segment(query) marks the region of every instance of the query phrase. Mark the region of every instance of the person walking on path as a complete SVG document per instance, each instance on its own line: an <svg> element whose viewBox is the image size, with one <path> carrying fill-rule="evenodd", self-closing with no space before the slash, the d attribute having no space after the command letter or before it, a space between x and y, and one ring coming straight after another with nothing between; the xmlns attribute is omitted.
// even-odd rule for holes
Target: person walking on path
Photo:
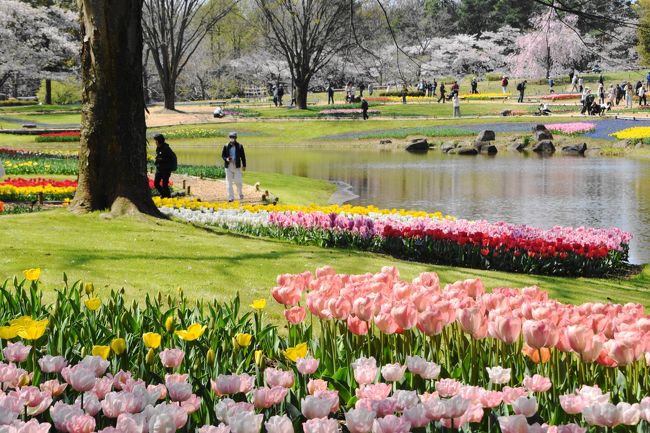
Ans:
<svg viewBox="0 0 650 433"><path fill-rule="evenodd" d="M647 105L646 91L644 87L642 85L638 90L639 102L639 106L643 106Z"/></svg>
<svg viewBox="0 0 650 433"><path fill-rule="evenodd" d="M519 92L519 94L518 103L522 103L524 102L524 98L527 81L528 80L524 80L517 85L517 89Z"/></svg>
<svg viewBox="0 0 650 433"><path fill-rule="evenodd" d="M222 158L224 162L225 171L228 190L228 202L232 202L234 199L234 195L233 184L236 185L239 196L239 200L243 200L242 171L246 171L246 158L244 148L237 140L237 133L232 131L229 135L229 143L224 146L222 152Z"/></svg>
<svg viewBox="0 0 650 433"><path fill-rule="evenodd" d="M599 104L605 104L605 89L603 84L599 82L598 89Z"/></svg>
<svg viewBox="0 0 650 433"><path fill-rule="evenodd" d="M611 84L609 90L609 96L608 103L610 107L615 105L614 104L616 103L618 91L618 86L613 84Z"/></svg>
<svg viewBox="0 0 650 433"><path fill-rule="evenodd" d="M572 78L571 81L571 87L572 85L570 92L574 92L578 91L577 82L578 84L578 75L574 73ZM582 91L581 89L580 91Z"/></svg>
<svg viewBox="0 0 650 433"><path fill-rule="evenodd" d="M277 86L273 86L273 100L275 107L278 107L278 90Z"/></svg>
<svg viewBox="0 0 650 433"><path fill-rule="evenodd" d="M460 108L460 100L458 92L454 92L453 95L452 99L453 113L453 117L455 118L459 118L461 117Z"/></svg>
<svg viewBox="0 0 650 433"><path fill-rule="evenodd" d="M633 104L633 93L634 91L631 83L628 82L626 86L625 85L625 90L626 108L632 108Z"/></svg>
<svg viewBox="0 0 650 433"><path fill-rule="evenodd" d="M329 83L327 88L328 100L328 105L330 105L334 104L334 89L331 83Z"/></svg>
<svg viewBox="0 0 650 433"><path fill-rule="evenodd" d="M584 89L584 81L582 77L581 77L579 78L578 79L578 91L582 93Z"/></svg>
<svg viewBox="0 0 650 433"><path fill-rule="evenodd" d="M171 173L177 169L177 157L165 140L164 136L161 134L157 134L153 136L156 143L156 154L155 161L156 171L154 181L154 186L160 194L161 198L170 198L169 180Z"/></svg>
<svg viewBox="0 0 650 433"><path fill-rule="evenodd" d="M361 107L363 116L363 120L367 120L369 118L368 113L368 109L369 105L366 99L362 97L361 100Z"/></svg>
<svg viewBox="0 0 650 433"><path fill-rule="evenodd" d="M279 106L281 106L283 105L282 100L285 92L284 88L282 84L280 84L278 88L278 102Z"/></svg>
<svg viewBox="0 0 650 433"><path fill-rule="evenodd" d="M550 78L549 77L548 83L549 89L549 93L552 94L554 93L554 79Z"/></svg>
<svg viewBox="0 0 650 433"><path fill-rule="evenodd" d="M440 97L437 102L440 103L441 101L444 103L446 102L445 93L446 91L444 83L441 81L439 90L440 92Z"/></svg>
<svg viewBox="0 0 650 433"><path fill-rule="evenodd" d="M507 94L507 90L509 82L507 76L503 76L501 82L502 90L503 94Z"/></svg>

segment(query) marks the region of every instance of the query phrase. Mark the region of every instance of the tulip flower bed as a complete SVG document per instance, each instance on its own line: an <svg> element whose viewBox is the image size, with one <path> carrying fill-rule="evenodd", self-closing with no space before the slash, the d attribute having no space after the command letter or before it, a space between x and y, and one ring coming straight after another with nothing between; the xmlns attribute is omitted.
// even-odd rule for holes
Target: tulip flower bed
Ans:
<svg viewBox="0 0 650 433"><path fill-rule="evenodd" d="M357 116L362 115L363 111L360 109L355 109L350 108L346 109L327 109L319 111L319 115L326 116L342 117L351 116ZM368 115L378 115L381 113L377 110L370 109L367 111Z"/></svg>
<svg viewBox="0 0 650 433"><path fill-rule="evenodd" d="M44 157L35 159L11 158L0 159L7 175L28 175L37 174L42 175L46 174L67 175L76 175L78 172L78 160L70 158L52 158Z"/></svg>
<svg viewBox="0 0 650 433"><path fill-rule="evenodd" d="M96 297L91 283L67 283L55 293L53 304L44 304L39 286L40 269L25 270L25 279L0 284L0 343L3 349L0 364L0 430L9 432L122 433L194 432L205 433L397 433L441 431L585 433L584 425L616 427L614 431L648 427L650 408L647 385L650 320L640 305L590 304L571 306L549 300L547 294L535 287L520 289L502 288L486 294L480 280L468 280L441 287L436 273L424 273L411 281L400 280L397 269L385 266L378 274L342 275L327 267L309 273L280 275L270 295L284 306L288 331L280 338L278 327L266 322L264 298L242 308L238 299L221 305L215 301L190 303L180 289L177 296L148 296L139 304L126 304L121 290L104 299Z"/></svg>
<svg viewBox="0 0 650 433"><path fill-rule="evenodd" d="M315 244L322 247L337 247L371 251L417 261L505 271L560 275L604 275L618 272L626 267L631 235L616 228L608 229L554 227L547 230L501 222L493 224L483 221L471 221L437 217L405 215L399 212L384 211L380 213L371 212L364 215L320 209L316 207L295 210L269 207L223 207L206 203L191 204L186 201L169 201L157 202L163 213L194 223L219 226L226 229L249 234L289 240L304 244Z"/></svg>
<svg viewBox="0 0 650 433"><path fill-rule="evenodd" d="M37 200L42 193L44 200L60 200L73 197L77 187L77 182L70 180L59 180L36 178L37 179L10 178L0 182L0 199L7 201L30 201Z"/></svg>
<svg viewBox="0 0 650 433"><path fill-rule="evenodd" d="M459 98L463 100L494 100L507 99L511 97L511 93L486 93L480 94L459 94Z"/></svg>
<svg viewBox="0 0 650 433"><path fill-rule="evenodd" d="M65 131L63 132L54 132L37 135L34 141L39 142L76 142L80 141L80 131Z"/></svg>
<svg viewBox="0 0 650 433"><path fill-rule="evenodd" d="M26 159L41 158L65 158L78 159L78 151L49 151L45 152L20 149L4 148L0 148L0 161L4 158L22 158Z"/></svg>
<svg viewBox="0 0 650 433"><path fill-rule="evenodd" d="M650 138L650 127L631 127L615 132L610 135L618 139L623 140L642 140Z"/></svg>
<svg viewBox="0 0 650 433"><path fill-rule="evenodd" d="M580 93L571 93L567 94L554 94L544 95L540 97L540 99L553 101L560 100L580 99L581 95Z"/></svg>
<svg viewBox="0 0 650 433"><path fill-rule="evenodd" d="M547 124L545 125L548 130L558 133L569 135L578 135L593 131L594 131L596 126L594 123L584 122L575 122L573 123L565 123Z"/></svg>

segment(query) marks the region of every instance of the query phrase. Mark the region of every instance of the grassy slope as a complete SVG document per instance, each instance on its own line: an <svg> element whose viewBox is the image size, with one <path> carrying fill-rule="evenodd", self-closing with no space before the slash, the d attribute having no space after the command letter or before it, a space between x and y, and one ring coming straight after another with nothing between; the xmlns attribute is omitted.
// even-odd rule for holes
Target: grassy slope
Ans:
<svg viewBox="0 0 650 433"><path fill-rule="evenodd" d="M642 274L629 280L570 279L513 274L429 265L400 261L384 256L345 250L335 250L301 246L279 241L263 240L225 233L219 230L209 231L178 222L123 218L111 221L101 219L98 214L75 217L63 209L33 214L0 217L0 227L4 253L0 258L0 279L8 278L29 267L42 267L42 280L49 289L61 284L63 271L73 280L93 281L101 293L113 288L126 287L129 298L140 299L146 293L169 292L183 286L191 298L212 298L227 299L239 291L246 302L259 297L267 297L278 273L309 271L324 265L331 265L341 272L359 273L378 270L382 266L392 264L398 266L404 278L411 278L423 271L437 271L444 283L479 275L490 289L499 286L520 287L537 284L564 302L607 301L608 297L617 302L640 302L650 307L650 269L646 268ZM275 308L273 313L277 316L279 309Z"/></svg>
<svg viewBox="0 0 650 433"><path fill-rule="evenodd" d="M282 203L289 203L303 205L307 205L313 203L328 203L329 199L336 189L334 185L326 181L296 176L282 175L274 173L252 172L244 172L244 183L252 185L259 181L262 190L267 190L279 198Z"/></svg>

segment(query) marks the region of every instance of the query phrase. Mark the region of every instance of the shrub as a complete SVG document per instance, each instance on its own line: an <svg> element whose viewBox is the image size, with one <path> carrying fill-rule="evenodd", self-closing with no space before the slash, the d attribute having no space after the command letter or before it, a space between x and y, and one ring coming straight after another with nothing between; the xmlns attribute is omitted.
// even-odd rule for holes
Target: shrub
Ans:
<svg viewBox="0 0 650 433"><path fill-rule="evenodd" d="M36 105L36 101L31 101L11 100L3 100L1 101L0 102L0 107L6 107L23 106Z"/></svg>
<svg viewBox="0 0 650 433"><path fill-rule="evenodd" d="M80 83L73 79L69 79L65 81L52 81L52 103L55 104L64 105L80 103L81 99ZM40 101L45 101L45 81L43 80L37 94Z"/></svg>

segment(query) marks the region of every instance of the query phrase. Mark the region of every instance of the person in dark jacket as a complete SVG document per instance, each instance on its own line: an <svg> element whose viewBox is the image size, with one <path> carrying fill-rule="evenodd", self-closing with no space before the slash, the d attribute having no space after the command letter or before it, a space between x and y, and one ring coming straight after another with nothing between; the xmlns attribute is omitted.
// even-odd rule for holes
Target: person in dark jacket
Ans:
<svg viewBox="0 0 650 433"><path fill-rule="evenodd" d="M361 100L361 107L363 115L363 120L367 120L369 118L368 113L368 109L369 105L366 99L362 97Z"/></svg>
<svg viewBox="0 0 650 433"><path fill-rule="evenodd" d="M442 82L441 81L439 89L440 93L440 97L437 102L439 103L442 101L444 104L446 101L445 92L446 92L444 83Z"/></svg>
<svg viewBox="0 0 650 433"><path fill-rule="evenodd" d="M527 80L524 80L517 85L517 89L519 92L519 94L518 103L522 103L524 102L524 98L527 82Z"/></svg>
<svg viewBox="0 0 650 433"><path fill-rule="evenodd" d="M157 134L153 136L156 143L156 154L155 161L156 171L154 181L154 186L160 194L161 198L167 198L171 197L169 186L169 179L172 173L176 168L176 156L169 146L165 141L163 134Z"/></svg>
<svg viewBox="0 0 650 433"><path fill-rule="evenodd" d="M233 183L237 186L240 201L244 199L242 183L242 171L246 171L246 158L244 148L237 140L237 133L232 131L229 135L229 143L224 146L222 152L222 157L224 164L226 175L226 180L228 188L228 202L232 202L234 199Z"/></svg>
<svg viewBox="0 0 650 433"><path fill-rule="evenodd" d="M328 105L334 104L334 95L335 91L331 83L329 83L327 88L328 100Z"/></svg>

